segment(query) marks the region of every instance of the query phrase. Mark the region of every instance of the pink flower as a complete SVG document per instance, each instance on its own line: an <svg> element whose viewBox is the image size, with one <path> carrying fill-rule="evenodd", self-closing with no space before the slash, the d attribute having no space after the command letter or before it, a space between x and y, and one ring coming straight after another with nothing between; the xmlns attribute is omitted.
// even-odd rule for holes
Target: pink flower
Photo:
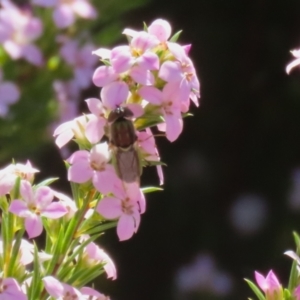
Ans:
<svg viewBox="0 0 300 300"><path fill-rule="evenodd" d="M71 165L68 171L68 180L78 183L84 183L92 180L94 187L100 192L105 194L114 191L114 184L120 180L115 172L114 168L111 164L107 164L110 159L110 154L109 149L107 143L101 143L96 145L92 148L90 152L83 150L77 151L67 160Z"/></svg>
<svg viewBox="0 0 300 300"><path fill-rule="evenodd" d="M294 295L296 298L296 300L300 300L300 286L296 287L294 291Z"/></svg>
<svg viewBox="0 0 300 300"><path fill-rule="evenodd" d="M178 96L176 88L174 88L174 84L168 82L164 87L162 91L161 91L154 87L149 87L145 86L140 89L139 93L144 99L148 101L152 104L160 108L160 112L163 116L166 124L166 136L168 140L172 142L176 140L180 134L182 130L183 126L183 120L182 122L180 103L178 99Z"/></svg>
<svg viewBox="0 0 300 300"><path fill-rule="evenodd" d="M294 60L286 66L286 71L288 75L292 69L300 64L300 49L297 50L295 50L291 51L292 55L297 59Z"/></svg>
<svg viewBox="0 0 300 300"><path fill-rule="evenodd" d="M32 187L28 181L22 180L20 186L20 193L23 200L19 199L12 201L9 208L9 211L25 219L25 227L30 239L38 236L42 233L43 227L41 216L46 217L52 219L60 218L68 212L64 205L58 202L52 202L54 196L52 191L49 187L45 186L39 187L34 191Z"/></svg>
<svg viewBox="0 0 300 300"><path fill-rule="evenodd" d="M139 146L139 148L143 158L147 161L151 162L152 161L160 161L160 157L156 146L154 137L150 129L148 128L147 127L146 131L137 132L137 143ZM160 181L160 185L162 185L164 181L164 178L161 165L157 165L157 171Z"/></svg>
<svg viewBox="0 0 300 300"><path fill-rule="evenodd" d="M111 110L125 103L129 95L129 91L128 87L126 83L121 81L117 81L109 84L102 88L101 93L101 98L103 102L105 109L107 109Z"/></svg>
<svg viewBox="0 0 300 300"><path fill-rule="evenodd" d="M139 104L134 103L130 103L126 104L126 101L130 94L128 88L127 84L121 81L115 81L117 82L113 82L102 88L101 93L101 95L103 106L104 111L110 111L115 109L120 106L127 107L132 111L134 118L136 118L142 115L143 115L144 111L141 105Z"/></svg>
<svg viewBox="0 0 300 300"><path fill-rule="evenodd" d="M45 288L49 294L51 296L56 299L60 300L67 299L72 299L77 300L75 299L81 300L85 299L79 291L75 288L67 284L61 282L52 276L47 276L42 279L42 280L44 284Z"/></svg>
<svg viewBox="0 0 300 300"><path fill-rule="evenodd" d="M87 122L85 134L88 140L93 144L95 144L101 140L104 134L104 127L107 123L107 121L105 117L105 111L102 103L99 99L95 98L90 98L84 101L88 102L87 103L89 109L92 114L89 119L88 124Z"/></svg>
<svg viewBox="0 0 300 300"><path fill-rule="evenodd" d="M78 114L78 109L79 95L81 90L80 89L75 80L65 81L55 80L53 84L53 88L55 92L59 105L59 114L60 122L62 122L75 118Z"/></svg>
<svg viewBox="0 0 300 300"><path fill-rule="evenodd" d="M258 285L264 292L267 300L277 300L282 299L282 288L276 276L273 272L274 271L270 270L266 277L257 272L255 272L255 278Z"/></svg>
<svg viewBox="0 0 300 300"><path fill-rule="evenodd" d="M98 263L103 263L104 265L103 267L107 275L107 278L112 278L114 281L117 277L117 274L115 265L111 258L110 258L106 252L97 245L92 242L88 244L84 250L84 252L87 256L89 260L94 261Z"/></svg>
<svg viewBox="0 0 300 300"><path fill-rule="evenodd" d="M87 296L87 297L83 299L90 300L109 300L110 298L89 287L84 287L80 289L80 293L81 292L83 296Z"/></svg>
<svg viewBox="0 0 300 300"><path fill-rule="evenodd" d="M127 185L125 190L123 183L119 183L116 187L115 191L114 196L107 196L102 199L99 203L96 209L99 214L108 219L118 219L117 232L120 241L126 240L132 237L133 234L137 232L139 226L140 220L140 214L144 213L145 209L145 199L143 194L139 188L134 184Z"/></svg>
<svg viewBox="0 0 300 300"><path fill-rule="evenodd" d="M189 98L191 98L196 105L199 106L198 99L200 96L199 92L200 86L199 81L197 77L195 69L191 60L186 54L184 48L178 44L169 42L167 44L170 51L173 55L175 57L175 61L169 60L163 63L159 71L159 77L167 82L178 83L174 87L182 104L182 111L185 112L189 109Z"/></svg>
<svg viewBox="0 0 300 300"><path fill-rule="evenodd" d="M94 47L92 44L86 44L81 47L78 46L78 41L74 40L67 40L61 48L60 53L64 60L73 68L75 76L75 85L83 89L89 87L91 84L91 78L94 71L94 66L97 60L95 56L91 55L91 53Z"/></svg>
<svg viewBox="0 0 300 300"><path fill-rule="evenodd" d="M54 197L58 199L64 206L67 210L67 214L64 217L68 220L72 218L78 209L76 206L75 201L70 198L66 195L62 193L58 192L54 190L53 191Z"/></svg>
<svg viewBox="0 0 300 300"><path fill-rule="evenodd" d="M12 164L1 170L0 171L0 196L2 196L9 193L13 187L17 178L19 177L22 179L32 182L34 178L34 173L39 172L36 168L32 168L31 164L28 160L25 165L17 163L18 164Z"/></svg>
<svg viewBox="0 0 300 300"><path fill-rule="evenodd" d="M55 23L58 28L65 28L71 25L75 22L75 14L83 18L89 19L93 19L97 17L97 13L93 6L89 2L88 0L67 0L69 1L61 0L32 0L33 4L34 4L46 7L54 7L53 18Z"/></svg>
<svg viewBox="0 0 300 300"><path fill-rule="evenodd" d="M102 66L97 68L93 76L93 81L96 86L104 86L114 81L126 79L129 75L136 83L146 85L153 85L155 81L154 75L150 71L159 69L159 57L153 52L150 50L159 44L159 40L154 36L142 31L136 34L131 40L130 45L126 45L115 47L111 51L101 48L92 53L99 56L103 59L109 59L112 66Z"/></svg>
<svg viewBox="0 0 300 300"><path fill-rule="evenodd" d="M151 23L148 28L148 32L158 38L160 42L166 42L169 38L171 34L171 25L165 20L161 19L157 19Z"/></svg>
<svg viewBox="0 0 300 300"><path fill-rule="evenodd" d="M90 115L84 115L86 116L81 116L76 118L73 120L63 123L56 128L53 134L56 138L55 142L58 147L60 148L64 146L67 143L75 136L76 139L80 141L81 140L85 140L85 134L84 134L86 123L87 125L87 119Z"/></svg>
<svg viewBox="0 0 300 300"><path fill-rule="evenodd" d="M41 35L42 31L42 22L37 18L33 17L31 12L27 10L22 10L7 0L2 0L3 9L0 9L0 41L4 48L13 60L23 58L32 64L40 66L43 62L42 54L38 47L31 43L35 40Z"/></svg>
<svg viewBox="0 0 300 300"><path fill-rule="evenodd" d="M13 278L0 278L0 299L6 300L27 300L27 297L23 292L17 281Z"/></svg>
<svg viewBox="0 0 300 300"><path fill-rule="evenodd" d="M3 117L7 115L8 111L8 107L12 104L16 103L17 101L20 97L20 93L18 87L13 83L9 81L3 81L3 75L1 69L0 70L0 116Z"/></svg>

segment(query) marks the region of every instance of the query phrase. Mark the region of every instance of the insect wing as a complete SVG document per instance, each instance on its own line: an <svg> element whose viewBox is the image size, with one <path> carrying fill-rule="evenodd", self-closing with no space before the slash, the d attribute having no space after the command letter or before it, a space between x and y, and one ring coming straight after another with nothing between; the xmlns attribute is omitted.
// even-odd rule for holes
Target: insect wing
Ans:
<svg viewBox="0 0 300 300"><path fill-rule="evenodd" d="M140 165L139 158L137 152L134 148L133 146L128 149L121 149L119 147L116 151L116 162L117 172L121 180L122 180L127 183L139 182L140 178Z"/></svg>

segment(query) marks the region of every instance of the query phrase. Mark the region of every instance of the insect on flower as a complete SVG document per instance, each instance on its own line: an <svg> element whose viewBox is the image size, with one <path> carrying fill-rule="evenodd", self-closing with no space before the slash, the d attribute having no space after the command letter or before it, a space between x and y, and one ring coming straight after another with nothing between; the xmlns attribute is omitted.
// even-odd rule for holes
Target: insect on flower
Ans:
<svg viewBox="0 0 300 300"><path fill-rule="evenodd" d="M110 141L112 149L112 162L115 168L117 174L121 180L127 183L139 182L142 169L138 153L135 142L136 142L137 138L132 120L133 114L129 108L125 107L118 107L111 111L108 118L109 125L109 131Z"/></svg>

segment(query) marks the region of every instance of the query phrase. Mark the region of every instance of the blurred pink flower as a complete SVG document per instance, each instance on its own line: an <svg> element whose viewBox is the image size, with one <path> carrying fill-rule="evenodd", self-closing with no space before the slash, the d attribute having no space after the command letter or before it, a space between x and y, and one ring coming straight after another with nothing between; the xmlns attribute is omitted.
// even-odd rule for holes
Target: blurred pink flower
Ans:
<svg viewBox="0 0 300 300"><path fill-rule="evenodd" d="M294 291L294 295L296 298L296 300L300 300L300 286L296 287Z"/></svg>
<svg viewBox="0 0 300 300"><path fill-rule="evenodd" d="M63 45L61 49L60 48L60 53L64 60L71 66L74 71L75 79L74 77L75 85L82 89L86 88L90 86L92 82L92 75L94 71L94 66L97 61L97 58L91 54L94 47L93 45L89 43L79 47L78 41L74 40L67 40Z"/></svg>
<svg viewBox="0 0 300 300"><path fill-rule="evenodd" d="M144 213L146 204L144 196L138 186L134 184L126 185L126 191L123 183L119 182L115 188L113 196L107 196L102 199L99 203L96 209L99 214L108 219L118 219L117 232L120 242L131 238L133 234L137 232L140 222L140 214Z"/></svg>
<svg viewBox="0 0 300 300"><path fill-rule="evenodd" d="M151 23L148 27L148 32L153 35L157 37L160 42L166 42L169 38L171 34L172 28L171 30L171 25L165 20L161 19L157 19Z"/></svg>
<svg viewBox="0 0 300 300"><path fill-rule="evenodd" d="M265 278L262 274L261 274L255 271L255 278L258 285L264 292L267 300L277 300L282 299L282 289L281 285L276 276L272 270L271 269Z"/></svg>
<svg viewBox="0 0 300 300"><path fill-rule="evenodd" d="M71 25L75 22L75 14L83 18L89 19L93 19L97 17L97 12L94 8L89 2L88 0L32 0L32 3L38 5L46 7L54 7L53 18L55 23L58 28L65 28Z"/></svg>
<svg viewBox="0 0 300 300"><path fill-rule="evenodd" d="M58 100L59 106L59 119L60 123L75 118L78 114L78 105L79 99L80 89L75 80L65 81L55 80L53 84L53 87L56 94L56 99Z"/></svg>
<svg viewBox="0 0 300 300"><path fill-rule="evenodd" d="M114 184L120 180L117 176L113 166L107 162L110 160L110 154L109 149L107 143L101 143L96 145L92 148L90 152L85 150L81 150L77 151L71 155L71 157L67 160L71 165L68 170L68 180L73 182L80 183L84 183L90 180L92 180L94 187L100 192L105 194L114 191Z"/></svg>
<svg viewBox="0 0 300 300"><path fill-rule="evenodd" d="M14 278L0 278L0 299L6 300L27 300L27 296L22 292L21 288L18 283Z"/></svg>
<svg viewBox="0 0 300 300"><path fill-rule="evenodd" d="M20 93L18 88L13 82L7 81L3 81L3 75L1 69L0 70L0 116L3 117L7 115L9 105L16 103L17 101L20 97Z"/></svg>
<svg viewBox="0 0 300 300"><path fill-rule="evenodd" d="M114 281L117 277L117 274L115 265L114 263L107 253L97 245L95 243L91 242L85 247L84 252L87 256L89 260L93 260L97 262L98 263L103 263L104 265L103 267L107 275L107 278L112 278Z"/></svg>
<svg viewBox="0 0 300 300"><path fill-rule="evenodd" d="M61 148L66 144L74 137L79 140L84 139L85 139L84 131L87 123L87 119L90 115L85 115L76 118L70 121L68 121L59 125L55 130L53 134L56 138L55 142L58 147Z"/></svg>
<svg viewBox="0 0 300 300"><path fill-rule="evenodd" d="M32 43L35 40L42 34L42 23L40 19L33 17L31 11L27 10L23 10L13 4L8 0L1 0L2 7L0 10L0 41L7 53L14 59L24 58L29 62L35 65L39 66L43 64L42 54L39 48Z"/></svg>
<svg viewBox="0 0 300 300"><path fill-rule="evenodd" d="M89 296L83 299L90 300L110 300L110 298L89 287L84 287L80 289L80 293L81 292L83 296Z"/></svg>
<svg viewBox="0 0 300 300"><path fill-rule="evenodd" d="M177 83L167 83L164 87L162 91L154 87L143 86L138 92L144 99L148 101L152 104L159 107L161 113L164 118L166 126L165 130L167 139L172 142L176 140L182 131L183 127L183 122L182 120L180 103L178 97L178 92L175 87ZM163 127L159 127L160 131Z"/></svg>
<svg viewBox="0 0 300 300"><path fill-rule="evenodd" d="M42 280L44 284L45 288L49 294L51 296L56 299L60 300L61 299L76 299L81 300L85 299L79 291L75 288L67 284L63 283L59 281L55 278L51 276L47 276L42 279Z"/></svg>
<svg viewBox="0 0 300 300"><path fill-rule="evenodd" d="M39 172L36 168L32 168L30 161L27 161L26 165L18 163L16 164L11 164L0 171L0 196L2 196L9 193L13 187L17 178L19 177L22 179L32 182L34 178L34 173Z"/></svg>
<svg viewBox="0 0 300 300"><path fill-rule="evenodd" d="M28 234L29 238L33 238L40 235L42 233L43 227L41 216L53 219L60 218L68 212L64 205L58 202L52 202L54 196L52 191L49 187L45 186L39 187L34 191L32 188L31 184L27 181L22 180L20 186L20 192L22 199L13 200L10 205L9 211L25 219L25 229Z"/></svg>
<svg viewBox="0 0 300 300"><path fill-rule="evenodd" d="M288 75L292 69L297 66L300 65L300 49L296 50L292 50L291 52L292 54L296 59L294 60L286 66L286 71Z"/></svg>

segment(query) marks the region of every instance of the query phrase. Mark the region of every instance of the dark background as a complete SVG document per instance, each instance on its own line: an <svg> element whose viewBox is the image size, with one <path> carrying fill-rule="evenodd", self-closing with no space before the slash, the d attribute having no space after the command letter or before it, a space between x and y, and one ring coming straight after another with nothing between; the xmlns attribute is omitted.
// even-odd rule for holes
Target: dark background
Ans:
<svg viewBox="0 0 300 300"><path fill-rule="evenodd" d="M138 233L128 241L120 243L113 229L99 241L114 259L118 270L118 279L112 282L102 279L98 288L116 300L145 300L244 299L254 296L242 278L253 278L255 269L265 274L272 268L283 283L287 284L290 260L282 255L284 251L293 247L292 229L300 231L300 216L296 209L291 209L288 200L292 187L294 170L300 166L300 72L295 68L290 76L285 73L285 67L293 58L289 51L300 46L300 0L277 1L201 0L193 1L163 0L151 0L147 5L122 17L126 27L140 29L144 20L148 25L157 18L167 19L172 25L174 32L184 29L179 41L183 44L192 43L191 55L197 70L201 85L200 108L190 107L194 117L185 118L184 131L177 141L171 144L160 137L157 141L162 160L166 162L164 191L147 195L147 210L143 217ZM175 281L178 270L187 264L191 264L196 256L202 253L208 253L213 256L219 268L229 273L233 281L233 287L230 294L217 297L210 293L192 292L181 295ZM232 206L239 197L247 194L260 196L266 208L263 226L251 234L237 230L232 224L230 217ZM41 176L65 176L63 164L51 163L60 158L55 147L46 146L42 155L32 159L37 167L46 171ZM142 178L142 185L159 183L154 170L146 170ZM254 210L253 223L257 222L255 216L261 212Z"/></svg>
<svg viewBox="0 0 300 300"><path fill-rule="evenodd" d="M165 191L147 196L148 209L143 217L139 233L128 242L118 243L112 231L109 247L118 266L119 280L109 286L116 299L177 299L174 275L180 267L191 262L198 253L209 253L213 255L219 267L229 272L234 278L233 292L226 297L215 298L206 294L186 295L179 299L245 299L253 295L242 278L253 278L254 269L265 274L272 267L283 283L287 284L290 261L282 255L285 250L293 247L292 230L300 230L300 215L288 207L288 198L292 183L291 176L294 169L300 166L300 72L296 68L289 77L285 72L285 67L293 58L289 51L300 46L300 2L295 0L283 1L241 1L235 0L153 1L142 9L132 12L127 18L128 27L139 28L142 21L149 23L159 17L170 21L174 31L184 29L180 39L181 44L192 43L191 56L195 64L201 84L201 104L199 109L192 107L194 117L186 119L182 136L173 145L159 138L158 143L162 159L169 165L165 170ZM238 233L230 223L229 212L231 206L237 197L247 193L259 195L264 198L268 211L264 226L255 234L249 235ZM147 182L148 178L144 176L141 181Z"/></svg>

